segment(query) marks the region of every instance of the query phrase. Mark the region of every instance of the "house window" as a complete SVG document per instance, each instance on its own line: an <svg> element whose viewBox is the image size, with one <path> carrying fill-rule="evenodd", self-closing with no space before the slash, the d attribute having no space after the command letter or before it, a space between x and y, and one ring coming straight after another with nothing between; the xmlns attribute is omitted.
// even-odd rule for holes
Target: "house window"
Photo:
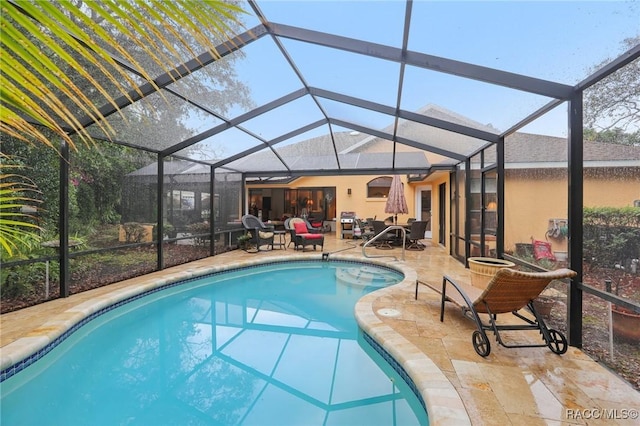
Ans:
<svg viewBox="0 0 640 426"><path fill-rule="evenodd" d="M372 180L367 183L367 197L372 198L385 198L388 196L392 180L392 177L382 176Z"/></svg>
<svg viewBox="0 0 640 426"><path fill-rule="evenodd" d="M172 206L172 210L194 210L195 206L195 193L191 191L173 190L172 193L172 199L173 197Z"/></svg>

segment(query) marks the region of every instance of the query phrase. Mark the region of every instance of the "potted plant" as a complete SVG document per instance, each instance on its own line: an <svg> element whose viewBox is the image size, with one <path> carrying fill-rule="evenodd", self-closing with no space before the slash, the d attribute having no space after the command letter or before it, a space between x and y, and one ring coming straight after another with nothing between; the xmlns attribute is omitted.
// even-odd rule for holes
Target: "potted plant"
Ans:
<svg viewBox="0 0 640 426"><path fill-rule="evenodd" d="M238 248L245 250L247 250L249 245L249 241L252 237L250 233L245 234L241 235L237 238Z"/></svg>

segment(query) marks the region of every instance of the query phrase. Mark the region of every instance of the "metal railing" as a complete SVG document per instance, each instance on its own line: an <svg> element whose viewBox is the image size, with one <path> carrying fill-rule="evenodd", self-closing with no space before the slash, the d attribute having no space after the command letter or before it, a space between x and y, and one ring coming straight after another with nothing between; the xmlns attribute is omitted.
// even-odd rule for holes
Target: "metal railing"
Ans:
<svg viewBox="0 0 640 426"><path fill-rule="evenodd" d="M393 257L397 262L398 258L396 256L388 255L367 255L366 248L372 243L389 232L395 230L402 230L402 247L401 260L405 262L406 231L407 232L406 228L398 225L391 225L384 229L384 230L365 242L362 248L362 253L365 258L370 258Z"/></svg>

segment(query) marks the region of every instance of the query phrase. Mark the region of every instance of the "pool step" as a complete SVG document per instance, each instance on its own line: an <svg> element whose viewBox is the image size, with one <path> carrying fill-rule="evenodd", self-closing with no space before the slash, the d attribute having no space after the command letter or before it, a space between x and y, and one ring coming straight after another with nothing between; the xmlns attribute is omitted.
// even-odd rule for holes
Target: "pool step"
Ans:
<svg viewBox="0 0 640 426"><path fill-rule="evenodd" d="M397 283L397 277L390 275L380 273L380 271L370 267L364 266L358 268L336 268L336 278L338 283L349 286L356 287L368 287L372 286L382 288Z"/></svg>

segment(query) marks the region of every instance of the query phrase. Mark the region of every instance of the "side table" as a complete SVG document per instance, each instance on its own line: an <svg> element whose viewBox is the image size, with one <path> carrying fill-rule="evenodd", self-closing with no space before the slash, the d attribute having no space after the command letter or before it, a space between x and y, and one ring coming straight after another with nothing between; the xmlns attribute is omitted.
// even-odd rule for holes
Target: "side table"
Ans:
<svg viewBox="0 0 640 426"><path fill-rule="evenodd" d="M274 236L273 247L275 250L276 246L280 249L282 249L286 250L286 235L287 231L283 230L275 230L274 232Z"/></svg>

